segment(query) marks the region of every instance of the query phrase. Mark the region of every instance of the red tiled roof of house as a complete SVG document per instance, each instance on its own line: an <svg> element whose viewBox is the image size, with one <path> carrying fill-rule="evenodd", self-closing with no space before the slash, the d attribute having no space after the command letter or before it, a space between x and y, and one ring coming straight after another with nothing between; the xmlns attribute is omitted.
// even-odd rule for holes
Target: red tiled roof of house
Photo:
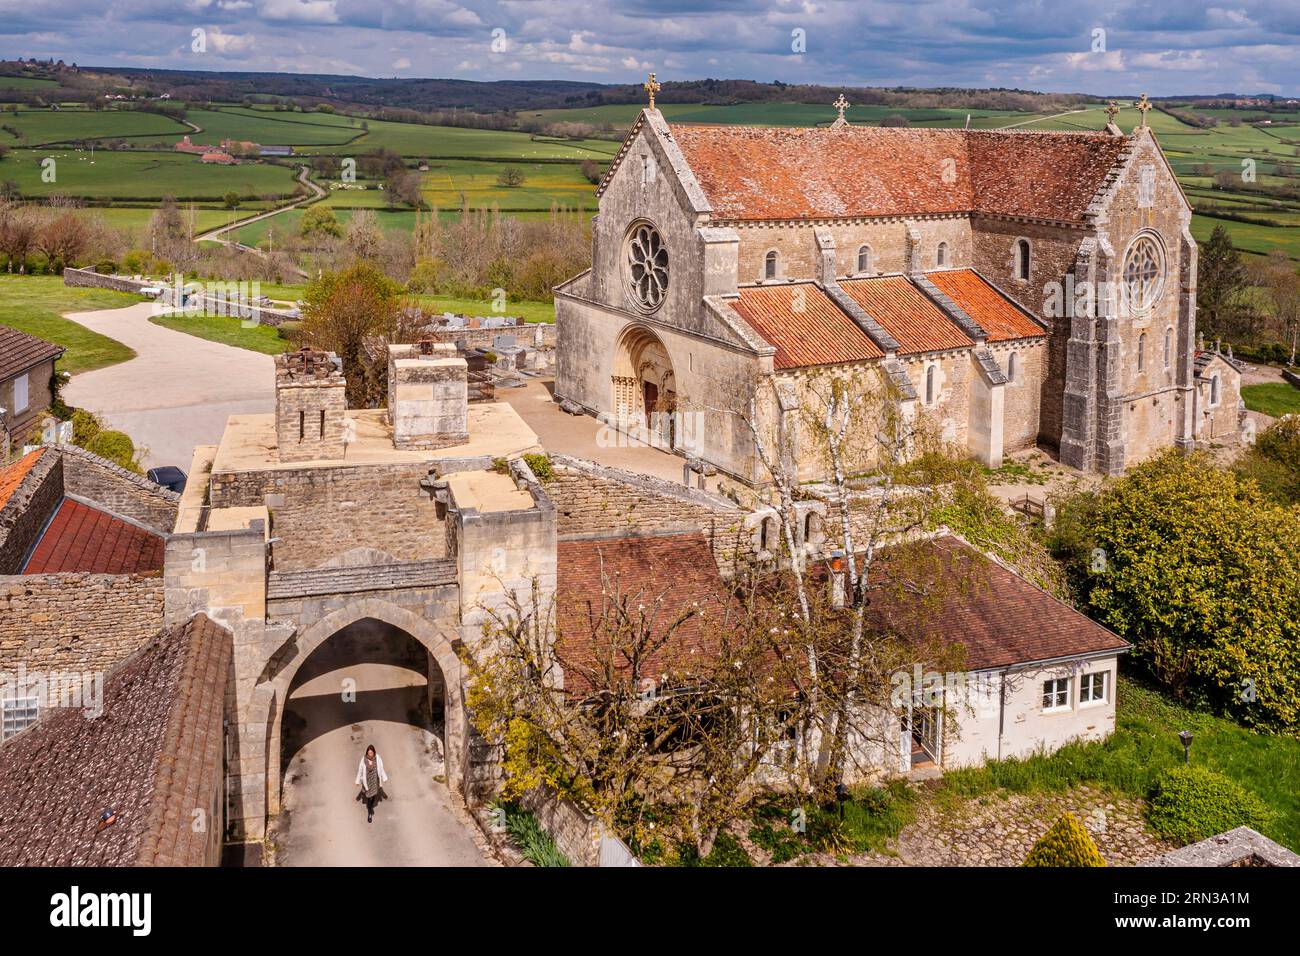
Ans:
<svg viewBox="0 0 1300 956"><path fill-rule="evenodd" d="M45 449L41 448L32 451L0 470L0 509L5 505L38 461Z"/></svg>
<svg viewBox="0 0 1300 956"><path fill-rule="evenodd" d="M9 327L0 325L0 382L10 379L44 361L57 358L67 350L63 347Z"/></svg>
<svg viewBox="0 0 1300 956"><path fill-rule="evenodd" d="M107 673L103 683L102 715L92 717L79 708L52 709L32 726L0 745L0 866L197 866L209 861L210 828L194 831L194 809L213 812L209 802L221 790L223 767L222 713L232 653L230 633L200 614L182 626L165 631ZM115 810L116 822L100 831L98 824L104 809Z"/></svg>
<svg viewBox="0 0 1300 956"><path fill-rule="evenodd" d="M769 128L673 124L670 131L719 220L810 219L977 212L1079 222L1129 141L1103 133L1048 133L849 127L837 130L822 128Z"/></svg>
<svg viewBox="0 0 1300 956"><path fill-rule="evenodd" d="M918 638L936 636L963 644L967 670L980 670L1103 653L1124 653L1130 646L1122 638L989 558L955 536L945 535L927 544L938 551L935 563L917 563L919 580L912 583L924 590L930 577L950 583L950 590L940 593L937 607L918 617L914 595L886 586L872 595L871 614L873 625ZM885 582L890 580L888 557L873 567Z"/></svg>
<svg viewBox="0 0 1300 956"><path fill-rule="evenodd" d="M668 628L699 603L704 615L721 614L725 591L710 545L700 531L677 534L570 539L558 541L556 654L565 672L565 690L580 693L593 685L587 674L599 666L601 644L609 645L602 626L607 603L624 596L635 605L645 604L653 626ZM642 674L649 677L688 663L692 653L708 650L707 622L696 616L677 627L666 646L655 651L643 664Z"/></svg>
<svg viewBox="0 0 1300 956"><path fill-rule="evenodd" d="M1045 329L971 268L926 273L927 278L988 333L988 341L996 342L1035 337L1046 337Z"/></svg>
<svg viewBox="0 0 1300 956"><path fill-rule="evenodd" d="M37 544L22 573L37 574L75 571L114 574L136 573L162 570L165 542L161 536L81 502L64 498Z"/></svg>
<svg viewBox="0 0 1300 956"><path fill-rule="evenodd" d="M900 355L971 347L973 342L935 303L904 276L884 276L880 277L840 280L840 287L901 344Z"/></svg>
<svg viewBox="0 0 1300 956"><path fill-rule="evenodd" d="M744 318L763 339L776 348L774 368L785 369L826 364L836 364L880 357L884 354L867 335L814 283L793 284L739 288L739 298L730 303L733 309Z"/></svg>

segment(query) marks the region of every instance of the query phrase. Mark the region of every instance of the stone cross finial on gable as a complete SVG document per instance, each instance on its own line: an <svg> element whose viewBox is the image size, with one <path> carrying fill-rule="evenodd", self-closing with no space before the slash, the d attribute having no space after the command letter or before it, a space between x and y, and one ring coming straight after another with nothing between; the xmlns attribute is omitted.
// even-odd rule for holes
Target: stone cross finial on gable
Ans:
<svg viewBox="0 0 1300 956"><path fill-rule="evenodd" d="M649 98L648 109L655 110L655 95L661 88L661 84L656 81L656 74L652 72L648 74L648 79L643 85L643 89L647 91Z"/></svg>
<svg viewBox="0 0 1300 956"><path fill-rule="evenodd" d="M1118 103L1114 100L1110 100L1104 111L1106 115L1109 124L1113 124L1120 110Z"/></svg>
<svg viewBox="0 0 1300 956"><path fill-rule="evenodd" d="M1147 94L1143 93L1139 101L1134 104L1135 108L1141 113L1141 127L1147 127L1147 113L1152 107Z"/></svg>
<svg viewBox="0 0 1300 956"><path fill-rule="evenodd" d="M846 110L851 107L841 91L836 101L831 105L838 110L838 117L832 124L831 129L837 129L848 125L844 115Z"/></svg>

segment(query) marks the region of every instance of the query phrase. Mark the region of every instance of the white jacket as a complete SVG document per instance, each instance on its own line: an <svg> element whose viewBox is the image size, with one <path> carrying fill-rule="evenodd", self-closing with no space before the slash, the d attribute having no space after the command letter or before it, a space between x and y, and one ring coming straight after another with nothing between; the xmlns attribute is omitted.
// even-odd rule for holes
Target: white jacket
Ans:
<svg viewBox="0 0 1300 956"><path fill-rule="evenodd" d="M365 757L364 753L359 764L358 771L356 777L356 784L364 789L366 782L366 772ZM381 786L388 780L381 757L376 753L376 766L379 782Z"/></svg>

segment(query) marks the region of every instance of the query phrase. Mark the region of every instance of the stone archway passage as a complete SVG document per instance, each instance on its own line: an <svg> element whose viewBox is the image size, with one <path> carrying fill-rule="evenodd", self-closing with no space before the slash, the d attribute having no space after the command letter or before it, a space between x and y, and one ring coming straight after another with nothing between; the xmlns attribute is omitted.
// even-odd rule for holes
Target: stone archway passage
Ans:
<svg viewBox="0 0 1300 956"><path fill-rule="evenodd" d="M457 793L462 790L466 765L466 718L462 694L461 662L453 650L450 638L436 624L405 609L379 599L368 598L357 600L319 620L304 630L296 642L297 652L291 661L277 673L271 682L273 700L267 728L267 814L277 814L281 808L283 777L280 768L284 706L297 674L315 650L339 632L358 622L369 619L400 629L424 647L436 662L444 687L444 763L448 789Z"/></svg>
<svg viewBox="0 0 1300 956"><path fill-rule="evenodd" d="M648 328L642 325L632 325L621 334L615 349L611 383L612 395L611 405L622 428L634 432L639 431L642 426L659 442L672 446L672 412L676 409L677 387L671 359L662 341Z"/></svg>

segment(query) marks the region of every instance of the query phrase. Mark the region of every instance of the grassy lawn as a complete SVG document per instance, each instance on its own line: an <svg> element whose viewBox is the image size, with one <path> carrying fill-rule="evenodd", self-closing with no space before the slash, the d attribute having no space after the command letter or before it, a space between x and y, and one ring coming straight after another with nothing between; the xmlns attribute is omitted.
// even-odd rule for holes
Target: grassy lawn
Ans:
<svg viewBox="0 0 1300 956"><path fill-rule="evenodd" d="M1227 776L1258 795L1277 815L1265 834L1294 850L1300 848L1300 739L1259 734L1226 719L1182 707L1160 693L1121 676L1118 687L1116 732L1106 742L1069 745L1051 755L992 763L980 768L950 771L944 775L940 798L969 799L1000 789L1015 792L1061 791L1082 783L1096 783L1132 797L1145 798L1157 776L1184 760L1178 732L1185 729L1193 732L1192 761Z"/></svg>
<svg viewBox="0 0 1300 956"><path fill-rule="evenodd" d="M427 309L440 312L445 311L471 316L488 317L498 314L492 308L493 302L489 299L458 298L442 295L417 295L411 297ZM527 322L555 322L554 302L518 300L509 302L503 314L521 317ZM306 284L279 284L263 282L259 286L260 294L282 301L296 301L302 298L306 290Z"/></svg>
<svg viewBox="0 0 1300 956"><path fill-rule="evenodd" d="M1275 417L1280 417L1285 414L1300 413L1300 390L1284 382L1273 382L1249 385L1241 387L1241 396L1249 410L1260 412Z"/></svg>
<svg viewBox="0 0 1300 956"><path fill-rule="evenodd" d="M56 110L26 110L16 113L7 113L2 121L24 134L26 144L34 146L87 139L123 138L174 133L178 136L189 131L183 124L160 114L128 110L81 111ZM20 141L11 132L3 131L0 135L0 141L13 146Z"/></svg>
<svg viewBox="0 0 1300 956"><path fill-rule="evenodd" d="M221 199L226 192L234 191L243 196L292 195L296 188L296 170L282 166L255 164L224 166L202 163L197 156L169 152L96 150L92 160L89 150L64 147L44 150L13 150L4 160L0 170L4 178L16 181L24 196L38 197L56 194L89 198L138 199L159 199L168 195L183 199L196 198ZM55 182L42 181L42 162L54 159Z"/></svg>
<svg viewBox="0 0 1300 956"><path fill-rule="evenodd" d="M150 317L150 322L163 327L195 336L199 338L266 354L275 355L287 350L291 344L281 337L275 327L268 325L248 324L236 317L214 316L160 315Z"/></svg>
<svg viewBox="0 0 1300 956"><path fill-rule="evenodd" d="M59 363L59 369L75 374L115 364L134 357L134 351L113 339L94 332L63 317L63 313L122 307L145 300L136 295L108 290L67 288L60 276L26 276L0 275L0 323L66 347L67 351Z"/></svg>

